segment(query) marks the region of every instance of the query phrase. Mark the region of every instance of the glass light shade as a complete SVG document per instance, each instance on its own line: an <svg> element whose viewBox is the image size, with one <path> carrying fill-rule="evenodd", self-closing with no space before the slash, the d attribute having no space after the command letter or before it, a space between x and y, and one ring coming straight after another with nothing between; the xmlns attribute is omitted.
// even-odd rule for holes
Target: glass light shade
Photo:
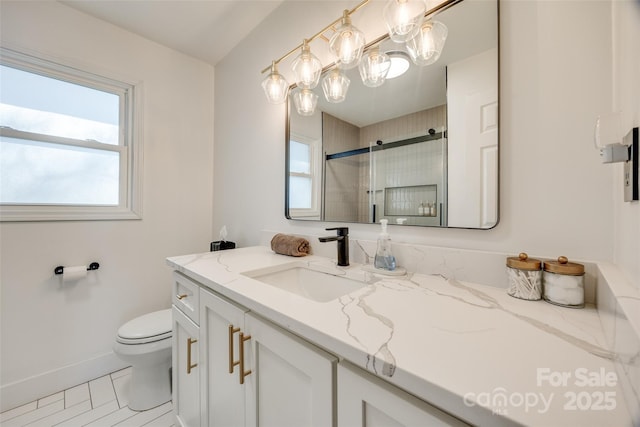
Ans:
<svg viewBox="0 0 640 427"><path fill-rule="evenodd" d="M270 74L262 81L262 87L269 103L276 104L282 103L286 100L288 93L289 85L285 78L280 74L278 73L275 61L272 65Z"/></svg>
<svg viewBox="0 0 640 427"><path fill-rule="evenodd" d="M303 43L301 54L295 58L292 64L292 70L294 73L296 78L296 82L299 87L304 88L312 89L316 87L319 81L322 70L322 65L320 61L316 56L312 54L306 40Z"/></svg>
<svg viewBox="0 0 640 427"><path fill-rule="evenodd" d="M351 24L351 21L347 11L345 10L343 16L341 25L337 29L329 41L329 48L336 57L336 61L341 69L349 69L357 66L362 55L365 44L365 38L363 33Z"/></svg>
<svg viewBox="0 0 640 427"><path fill-rule="evenodd" d="M293 94L294 103L297 111L299 115L304 116L309 116L313 115L318 101L318 96L309 89L303 88Z"/></svg>
<svg viewBox="0 0 640 427"><path fill-rule="evenodd" d="M364 54L359 65L359 71L363 84L368 87L376 87L380 86L385 82L391 66L391 60L388 55L380 52L378 48L373 48Z"/></svg>
<svg viewBox="0 0 640 427"><path fill-rule="evenodd" d="M417 35L406 43L407 50L413 62L417 65L425 66L435 63L439 58L442 52L448 33L447 27L442 23L438 21L427 21L422 26Z"/></svg>
<svg viewBox="0 0 640 427"><path fill-rule="evenodd" d="M350 79L337 69L334 69L323 79L322 86L325 97L329 103L339 103L345 100L348 88L350 83Z"/></svg>
<svg viewBox="0 0 640 427"><path fill-rule="evenodd" d="M423 21L426 10L426 2L423 0L389 0L385 6L383 12L383 16L388 29L390 38L395 42L402 43L407 41L414 37L418 32Z"/></svg>

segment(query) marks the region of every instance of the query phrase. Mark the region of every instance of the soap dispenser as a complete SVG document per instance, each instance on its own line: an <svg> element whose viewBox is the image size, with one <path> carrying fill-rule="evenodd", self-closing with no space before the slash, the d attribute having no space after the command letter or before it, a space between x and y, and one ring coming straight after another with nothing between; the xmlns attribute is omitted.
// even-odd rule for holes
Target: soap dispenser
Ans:
<svg viewBox="0 0 640 427"><path fill-rule="evenodd" d="M388 219L385 219L380 220L381 226L381 232L378 238L377 247L374 264L376 269L392 271L396 269L396 261L391 250L391 240L387 230Z"/></svg>

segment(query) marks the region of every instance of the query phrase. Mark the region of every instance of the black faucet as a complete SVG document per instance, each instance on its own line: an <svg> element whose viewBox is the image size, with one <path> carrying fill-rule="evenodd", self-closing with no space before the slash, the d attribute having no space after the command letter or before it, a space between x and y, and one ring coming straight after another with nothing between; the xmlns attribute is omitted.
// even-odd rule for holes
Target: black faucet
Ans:
<svg viewBox="0 0 640 427"><path fill-rule="evenodd" d="M337 262L338 266L349 266L349 250L348 231L348 227L336 227L332 228L326 228L327 231L333 230L337 230L337 236L319 237L319 241L322 242L337 241Z"/></svg>

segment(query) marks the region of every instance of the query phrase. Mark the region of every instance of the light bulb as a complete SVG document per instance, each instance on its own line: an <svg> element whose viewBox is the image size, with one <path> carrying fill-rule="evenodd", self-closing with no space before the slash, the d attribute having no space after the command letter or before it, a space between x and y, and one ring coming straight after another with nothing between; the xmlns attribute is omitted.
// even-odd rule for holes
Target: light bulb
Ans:
<svg viewBox="0 0 640 427"><path fill-rule="evenodd" d="M336 56L338 65L343 69L349 69L357 66L361 58L365 43L364 34L350 23L351 21L347 9L343 13L342 23L336 30L336 31L329 41L329 47L332 53Z"/></svg>
<svg viewBox="0 0 640 427"><path fill-rule="evenodd" d="M296 77L296 82L299 87L304 88L312 89L316 87L319 81L322 70L322 65L320 61L316 56L312 54L308 45L307 40L304 40L301 53L299 56L295 58L292 64L292 69Z"/></svg>
<svg viewBox="0 0 640 427"><path fill-rule="evenodd" d="M384 19L387 26L390 38L394 41L400 43L405 42L413 38L418 31L424 19L424 15L426 11L426 4L424 0L389 0L385 6L383 12Z"/></svg>
<svg viewBox="0 0 640 427"><path fill-rule="evenodd" d="M289 85L282 75L278 73L275 61L273 60L270 74L262 81L262 86L269 103L276 104L282 103L286 100L288 93Z"/></svg>
<svg viewBox="0 0 640 427"><path fill-rule="evenodd" d="M323 80L322 86L325 97L329 103L339 103L345 100L347 91L351 80L336 68L331 71Z"/></svg>
<svg viewBox="0 0 640 427"><path fill-rule="evenodd" d="M377 87L382 85L385 81L391 65L391 61L388 55L380 52L378 47L375 47L364 54L361 60L359 67L360 74L363 84L368 87Z"/></svg>
<svg viewBox="0 0 640 427"><path fill-rule="evenodd" d="M309 89L304 88L294 93L293 97L297 112L302 116L310 116L314 114L316 105L317 104L318 96Z"/></svg>
<svg viewBox="0 0 640 427"><path fill-rule="evenodd" d="M407 50L413 62L417 65L425 66L435 63L439 58L442 52L448 33L447 27L442 23L438 21L427 21L422 26L420 30L415 37L410 40L406 43Z"/></svg>

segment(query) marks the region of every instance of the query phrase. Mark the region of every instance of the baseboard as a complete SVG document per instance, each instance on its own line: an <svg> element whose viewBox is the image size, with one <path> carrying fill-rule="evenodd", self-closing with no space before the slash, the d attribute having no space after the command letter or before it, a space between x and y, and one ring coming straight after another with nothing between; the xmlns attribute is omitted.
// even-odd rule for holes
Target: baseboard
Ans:
<svg viewBox="0 0 640 427"><path fill-rule="evenodd" d="M0 411L2 412L22 405L94 379L126 367L127 364L118 359L112 351L98 357L50 371L12 383L0 386Z"/></svg>

